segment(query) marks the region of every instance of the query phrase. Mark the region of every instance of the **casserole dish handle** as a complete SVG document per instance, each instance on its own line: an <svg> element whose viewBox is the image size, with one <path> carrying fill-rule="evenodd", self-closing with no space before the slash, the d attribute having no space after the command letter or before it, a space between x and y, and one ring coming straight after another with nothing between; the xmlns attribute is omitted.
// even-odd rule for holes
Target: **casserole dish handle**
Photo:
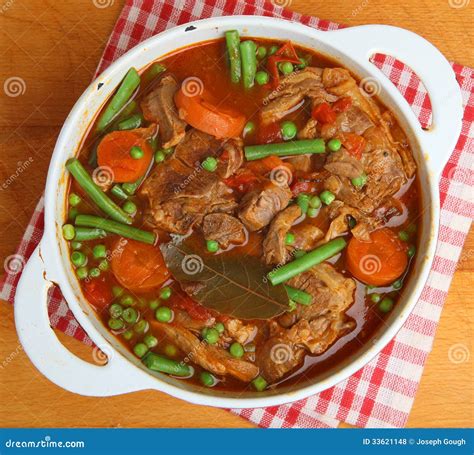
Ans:
<svg viewBox="0 0 474 455"><path fill-rule="evenodd" d="M440 175L450 156L455 146L461 131L463 112L461 91L453 70L450 64L437 48L419 35L401 28L383 25L370 25L349 28L331 32L331 38L340 43L345 52L371 72L375 71L385 76L385 83L391 83L384 73L368 60L376 53L382 53L393 57L409 66L425 85L430 98L432 109L432 125L426 130L422 129L413 111L409 110L408 114L419 127L416 132L429 167L436 175ZM397 89L397 94L400 100L408 104Z"/></svg>
<svg viewBox="0 0 474 455"><path fill-rule="evenodd" d="M94 365L80 359L74 355L62 345L51 327L47 307L47 299L48 289L53 285L45 277L45 269L40 253L41 243L32 254L23 271L17 289L14 306L16 327L19 339L26 353L39 371L50 380L62 388L78 394L92 396L109 396L148 388L147 382L139 370L106 345L101 346L109 361L105 366Z"/></svg>

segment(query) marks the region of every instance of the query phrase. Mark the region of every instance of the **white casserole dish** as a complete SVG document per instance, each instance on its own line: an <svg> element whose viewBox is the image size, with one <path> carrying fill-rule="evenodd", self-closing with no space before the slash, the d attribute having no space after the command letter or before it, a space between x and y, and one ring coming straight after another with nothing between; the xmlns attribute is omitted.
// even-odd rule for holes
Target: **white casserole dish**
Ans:
<svg viewBox="0 0 474 455"><path fill-rule="evenodd" d="M462 107L460 90L451 67L439 51L420 36L399 28L380 25L363 26L328 32L321 32L299 24L273 18L252 16L235 16L208 19L177 27L155 36L135 47L114 63L90 85L75 105L64 124L56 144L48 174L45 196L45 232L40 244L27 263L19 283L15 301L15 318L18 334L25 351L35 366L48 378L61 387L76 393L93 396L109 396L145 389L155 389L194 403L212 406L238 408L271 406L302 399L328 388L350 376L372 359L396 334L417 302L428 275L434 254L440 215L438 182L440 174L454 147L461 129ZM88 128L98 111L131 66L142 68L173 50L199 42L219 38L229 29L238 29L243 37L250 36L291 40L295 43L311 48L338 61L361 78L372 78L379 86L381 99L396 115L410 142L417 163L422 190L423 205L421 247L410 279L400 300L387 320L370 342L340 364L312 381L302 383L292 389L284 388L258 393L241 394L202 389L174 378L147 370L102 324L82 295L69 259L68 248L61 234L64 217L67 178L64 166L67 159L75 155ZM54 283L58 284L75 317L93 341L109 358L106 366L88 364L70 353L58 340L50 326L46 305L48 289ZM393 85L368 59L376 52L392 55L411 67L424 83L429 93L433 109L433 124L429 131L423 130L407 102Z"/></svg>

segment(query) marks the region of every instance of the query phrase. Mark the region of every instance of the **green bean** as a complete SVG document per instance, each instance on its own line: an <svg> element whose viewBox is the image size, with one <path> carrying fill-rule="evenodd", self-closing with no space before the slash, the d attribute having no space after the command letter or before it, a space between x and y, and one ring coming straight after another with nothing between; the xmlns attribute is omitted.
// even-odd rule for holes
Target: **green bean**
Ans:
<svg viewBox="0 0 474 455"><path fill-rule="evenodd" d="M226 39L227 50L228 54L230 67L231 77L232 82L237 83L241 80L241 68L240 43L240 39L239 34L237 30L230 30L225 33Z"/></svg>
<svg viewBox="0 0 474 455"><path fill-rule="evenodd" d="M128 199L128 195L127 194L119 184L115 184L111 189L110 191L113 195L122 200L124 200Z"/></svg>
<svg viewBox="0 0 474 455"><path fill-rule="evenodd" d="M76 226L82 226L93 227L105 230L105 231L117 234L121 236L153 245L156 241L156 237L154 233L146 231L114 221L91 215L78 215L76 218Z"/></svg>
<svg viewBox="0 0 474 455"><path fill-rule="evenodd" d="M258 145L246 146L244 149L246 159L250 161L264 158L272 155L281 156L298 155L302 154L315 153L320 154L325 152L325 145L323 139L307 139L305 140L300 140L282 143L278 143Z"/></svg>
<svg viewBox="0 0 474 455"><path fill-rule="evenodd" d="M150 352L144 357L143 362L147 368L152 370L169 374L176 376L187 377L191 376L192 370L190 366L185 363L172 360L160 355Z"/></svg>
<svg viewBox="0 0 474 455"><path fill-rule="evenodd" d="M117 126L118 130L130 130L135 129L141 127L143 120L143 116L140 114L135 114L119 122Z"/></svg>
<svg viewBox="0 0 474 455"><path fill-rule="evenodd" d="M323 245L307 253L303 256L295 260L269 272L267 276L271 283L275 285L285 282L295 276L308 270L312 267L332 257L346 247L346 241L341 237L339 237L330 241Z"/></svg>
<svg viewBox="0 0 474 455"><path fill-rule="evenodd" d="M138 103L134 100L131 100L120 112L117 119L117 123L131 116L135 111L138 107Z"/></svg>
<svg viewBox="0 0 474 455"><path fill-rule="evenodd" d="M107 236L106 230L94 228L79 227L75 227L75 235L74 240L79 242L84 241L104 238Z"/></svg>
<svg viewBox="0 0 474 455"><path fill-rule="evenodd" d="M111 122L118 113L124 107L140 84L140 77L135 68L130 68L130 69L125 76L116 92L99 118L97 122L96 130L100 132L104 130Z"/></svg>
<svg viewBox="0 0 474 455"><path fill-rule="evenodd" d="M312 302L312 295L302 290L298 289L285 285L285 288L290 299L298 303L305 305L310 305Z"/></svg>
<svg viewBox="0 0 474 455"><path fill-rule="evenodd" d="M127 224L132 224L132 217L126 213L101 190L93 181L91 177L77 158L67 160L66 167L73 176L77 182L86 192L96 205L105 213L115 220Z"/></svg>
<svg viewBox="0 0 474 455"><path fill-rule="evenodd" d="M142 76L142 81L144 85L148 84L167 69L165 65L155 62L157 63L153 63L150 67L146 69Z"/></svg>
<svg viewBox="0 0 474 455"><path fill-rule="evenodd" d="M256 46L254 42L250 40L240 43L240 51L242 67L242 75L243 83L245 88L251 88L254 84L257 67Z"/></svg>

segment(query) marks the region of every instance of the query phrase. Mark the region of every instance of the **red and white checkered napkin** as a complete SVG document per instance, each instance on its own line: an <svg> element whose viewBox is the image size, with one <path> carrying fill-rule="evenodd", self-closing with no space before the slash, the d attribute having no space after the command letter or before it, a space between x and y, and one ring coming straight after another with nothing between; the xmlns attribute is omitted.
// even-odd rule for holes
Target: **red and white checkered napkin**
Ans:
<svg viewBox="0 0 474 455"><path fill-rule="evenodd" d="M363 427L403 427L406 423L433 339L444 301L474 214L473 187L474 73L472 69L452 64L462 90L464 113L462 133L445 169L440 183L441 201L441 226L437 251L430 276L417 305L401 330L377 357L347 380L319 394L292 404L268 408L237 410L231 411L263 427L336 427L340 421ZM242 1L224 0L128 0L115 26L98 68L98 73L129 49L145 39L175 25L207 17L238 14L275 16L303 23L322 30L338 29L340 25L292 12L261 0L251 4ZM374 61L397 86L412 106L422 123L429 123L430 103L425 90L413 73L392 58L377 54ZM52 291L49 302L49 311L52 325L90 345L90 340L74 318L62 297L58 288ZM43 200L40 200L17 252L23 259L27 259L41 239L43 228ZM0 295L3 299L13 301L19 273L6 275Z"/></svg>

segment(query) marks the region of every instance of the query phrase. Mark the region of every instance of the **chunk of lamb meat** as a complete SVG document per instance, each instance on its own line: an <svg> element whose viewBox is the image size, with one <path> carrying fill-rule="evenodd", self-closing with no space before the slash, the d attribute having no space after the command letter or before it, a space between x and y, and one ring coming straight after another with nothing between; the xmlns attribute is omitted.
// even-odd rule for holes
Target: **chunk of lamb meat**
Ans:
<svg viewBox="0 0 474 455"><path fill-rule="evenodd" d="M323 231L317 226L311 222L311 219L307 219L301 223L300 223L292 228L292 232L295 236L295 240L292 246L295 250L301 250L306 251L314 249L318 244L319 240L321 240L324 236Z"/></svg>
<svg viewBox="0 0 474 455"><path fill-rule="evenodd" d="M245 242L247 236L245 227L243 225L238 219L230 215L223 213L213 213L205 216L202 225L202 231L206 240L213 240L218 242L221 248L226 249L231 245L242 244Z"/></svg>
<svg viewBox="0 0 474 455"><path fill-rule="evenodd" d="M151 91L141 102L141 107L145 120L159 124L159 133L163 148L172 147L179 143L183 138L185 134L186 123L179 118L176 106L174 102L174 96L179 87L175 77L169 74L161 78L156 88Z"/></svg>
<svg viewBox="0 0 474 455"><path fill-rule="evenodd" d="M173 155L160 165L155 167L140 189L140 194L148 199L149 207L146 213L146 221L153 226L172 233L186 234L196 223L200 223L205 215L209 213L233 211L237 205L232 192L219 178L217 174L204 171L199 164L199 157L208 156L214 151L221 149L221 142L206 134L191 130L186 133L185 138L177 146Z"/></svg>
<svg viewBox="0 0 474 455"><path fill-rule="evenodd" d="M170 323L161 323L154 320L151 324L156 331L165 335L171 341L185 354L187 359L199 365L203 368L217 375L223 376L230 375L244 382L249 382L255 378L259 372L259 368L254 364L246 360L232 357L226 350L220 347L208 344L202 341L190 331L183 327Z"/></svg>
<svg viewBox="0 0 474 455"><path fill-rule="evenodd" d="M306 350L315 355L322 354L339 338L355 327L355 322L346 316L345 311L353 302L355 284L352 279L344 277L329 264L322 263L290 280L289 285L304 290L313 296L313 302L310 306L298 305L297 309L278 318L278 324L274 323L271 327L271 335L261 350L257 354L262 376L271 383L276 382L301 364Z"/></svg>
<svg viewBox="0 0 474 455"><path fill-rule="evenodd" d="M306 98L313 99L318 99L334 101L338 97L331 96L324 90L322 82L322 68L308 67L303 70L292 73L283 78L277 90L273 91L264 101L261 111L261 119L264 124L269 124L280 120L295 109L302 105Z"/></svg>
<svg viewBox="0 0 474 455"><path fill-rule="evenodd" d="M269 224L277 213L286 208L292 196L292 194L288 186L284 185L276 185L269 181L264 184L263 188L252 191L246 194L240 202L238 214L239 218L250 231L256 231L261 229Z"/></svg>
<svg viewBox="0 0 474 455"><path fill-rule="evenodd" d="M350 155L345 148L341 148L339 151L329 154L326 161L324 168L333 174L351 179L362 175L364 171L364 167L361 161Z"/></svg>

